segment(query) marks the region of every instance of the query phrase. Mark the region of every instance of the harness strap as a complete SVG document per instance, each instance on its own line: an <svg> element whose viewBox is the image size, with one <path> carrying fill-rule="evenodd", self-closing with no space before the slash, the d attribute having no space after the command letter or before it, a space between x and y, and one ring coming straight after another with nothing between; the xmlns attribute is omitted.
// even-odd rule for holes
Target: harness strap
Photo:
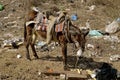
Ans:
<svg viewBox="0 0 120 80"><path fill-rule="evenodd" d="M65 26L66 24L65 28L64 32L65 30L65 36L68 42L70 42L70 36L69 32L70 28L70 24L69 26L70 22L68 20L67 22L67 17L65 17Z"/></svg>

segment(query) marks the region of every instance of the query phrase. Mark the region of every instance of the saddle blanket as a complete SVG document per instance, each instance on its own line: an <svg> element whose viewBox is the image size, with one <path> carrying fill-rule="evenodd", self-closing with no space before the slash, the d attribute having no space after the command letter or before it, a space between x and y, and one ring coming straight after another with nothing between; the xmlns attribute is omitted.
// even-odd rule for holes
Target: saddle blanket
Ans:
<svg viewBox="0 0 120 80"><path fill-rule="evenodd" d="M43 17L45 18L42 18L42 19L39 26L38 25L37 30L43 31L47 31L47 26L46 25L48 22L47 18Z"/></svg>
<svg viewBox="0 0 120 80"><path fill-rule="evenodd" d="M45 25L39 25L37 29L38 30L43 31L47 31L47 26Z"/></svg>
<svg viewBox="0 0 120 80"><path fill-rule="evenodd" d="M55 28L55 32L62 32L63 31L64 21L61 23L56 25Z"/></svg>

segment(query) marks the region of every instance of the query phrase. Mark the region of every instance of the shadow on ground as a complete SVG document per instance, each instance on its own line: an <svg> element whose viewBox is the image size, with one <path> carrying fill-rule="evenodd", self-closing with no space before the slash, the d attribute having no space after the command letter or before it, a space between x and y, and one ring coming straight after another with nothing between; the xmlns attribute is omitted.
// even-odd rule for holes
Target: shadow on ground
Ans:
<svg viewBox="0 0 120 80"><path fill-rule="evenodd" d="M101 66L104 62L97 62L92 59L92 58L83 57L79 59L78 64L76 68L85 69L92 69L93 70L97 68L100 68ZM75 56L68 56L68 57L67 61L68 59L67 63L69 68L75 68L76 58ZM58 62L56 61L61 62L62 60L62 56L60 57L56 56L58 57L53 57L48 55L40 58L42 60L53 61L55 61Z"/></svg>

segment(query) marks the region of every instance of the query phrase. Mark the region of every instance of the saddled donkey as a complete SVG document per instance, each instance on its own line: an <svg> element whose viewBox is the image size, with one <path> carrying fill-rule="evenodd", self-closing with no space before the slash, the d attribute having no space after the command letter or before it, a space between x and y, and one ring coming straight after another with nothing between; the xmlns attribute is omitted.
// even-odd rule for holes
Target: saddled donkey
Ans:
<svg viewBox="0 0 120 80"><path fill-rule="evenodd" d="M62 14L62 15L59 20L58 22L56 19L56 23L55 23L53 28L52 29L52 34L51 32L52 38L52 40L55 41L59 42L60 46L61 44L63 59L64 69L68 68L67 67L67 43L73 43L75 44L77 49L78 49L77 54L78 57L80 57L83 52L85 48L86 39L85 38L89 31L90 30L88 30L84 32L83 32L77 27L73 25L69 17L65 15L67 14L63 12L61 13L60 12L60 16ZM24 32L25 44L27 52L26 55L27 59L31 60L30 59L29 50L28 48L30 44L32 49L32 50L35 57L38 58L38 56L35 50L35 46L34 48L36 37L37 39L37 35L42 36L40 37L46 38L46 31L44 30L45 31L41 30L35 30L34 27L35 23L33 22L30 23L30 24L26 26L26 23L24 27ZM49 14L49 19L51 19L55 17L51 15L50 16ZM37 15L36 14L32 13L33 18ZM63 27L58 27L61 26ZM51 20L50 22L52 22ZM49 27L48 25L47 27ZM34 14L34 17L33 15Z"/></svg>

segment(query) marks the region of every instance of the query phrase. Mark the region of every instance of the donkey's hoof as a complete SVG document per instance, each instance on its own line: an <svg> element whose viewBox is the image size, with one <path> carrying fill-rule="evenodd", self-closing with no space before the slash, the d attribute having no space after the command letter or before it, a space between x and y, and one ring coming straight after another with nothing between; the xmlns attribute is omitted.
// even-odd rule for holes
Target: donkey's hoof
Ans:
<svg viewBox="0 0 120 80"><path fill-rule="evenodd" d="M31 61L31 59L27 59L27 61Z"/></svg>
<svg viewBox="0 0 120 80"><path fill-rule="evenodd" d="M68 66L64 66L64 70L67 71L69 70Z"/></svg>
<svg viewBox="0 0 120 80"><path fill-rule="evenodd" d="M74 68L78 68L78 65L76 64L75 63Z"/></svg>
<svg viewBox="0 0 120 80"><path fill-rule="evenodd" d="M35 56L35 59L39 59L39 57L37 56Z"/></svg>
<svg viewBox="0 0 120 80"><path fill-rule="evenodd" d="M26 59L29 61L31 61L31 59L29 58Z"/></svg>

